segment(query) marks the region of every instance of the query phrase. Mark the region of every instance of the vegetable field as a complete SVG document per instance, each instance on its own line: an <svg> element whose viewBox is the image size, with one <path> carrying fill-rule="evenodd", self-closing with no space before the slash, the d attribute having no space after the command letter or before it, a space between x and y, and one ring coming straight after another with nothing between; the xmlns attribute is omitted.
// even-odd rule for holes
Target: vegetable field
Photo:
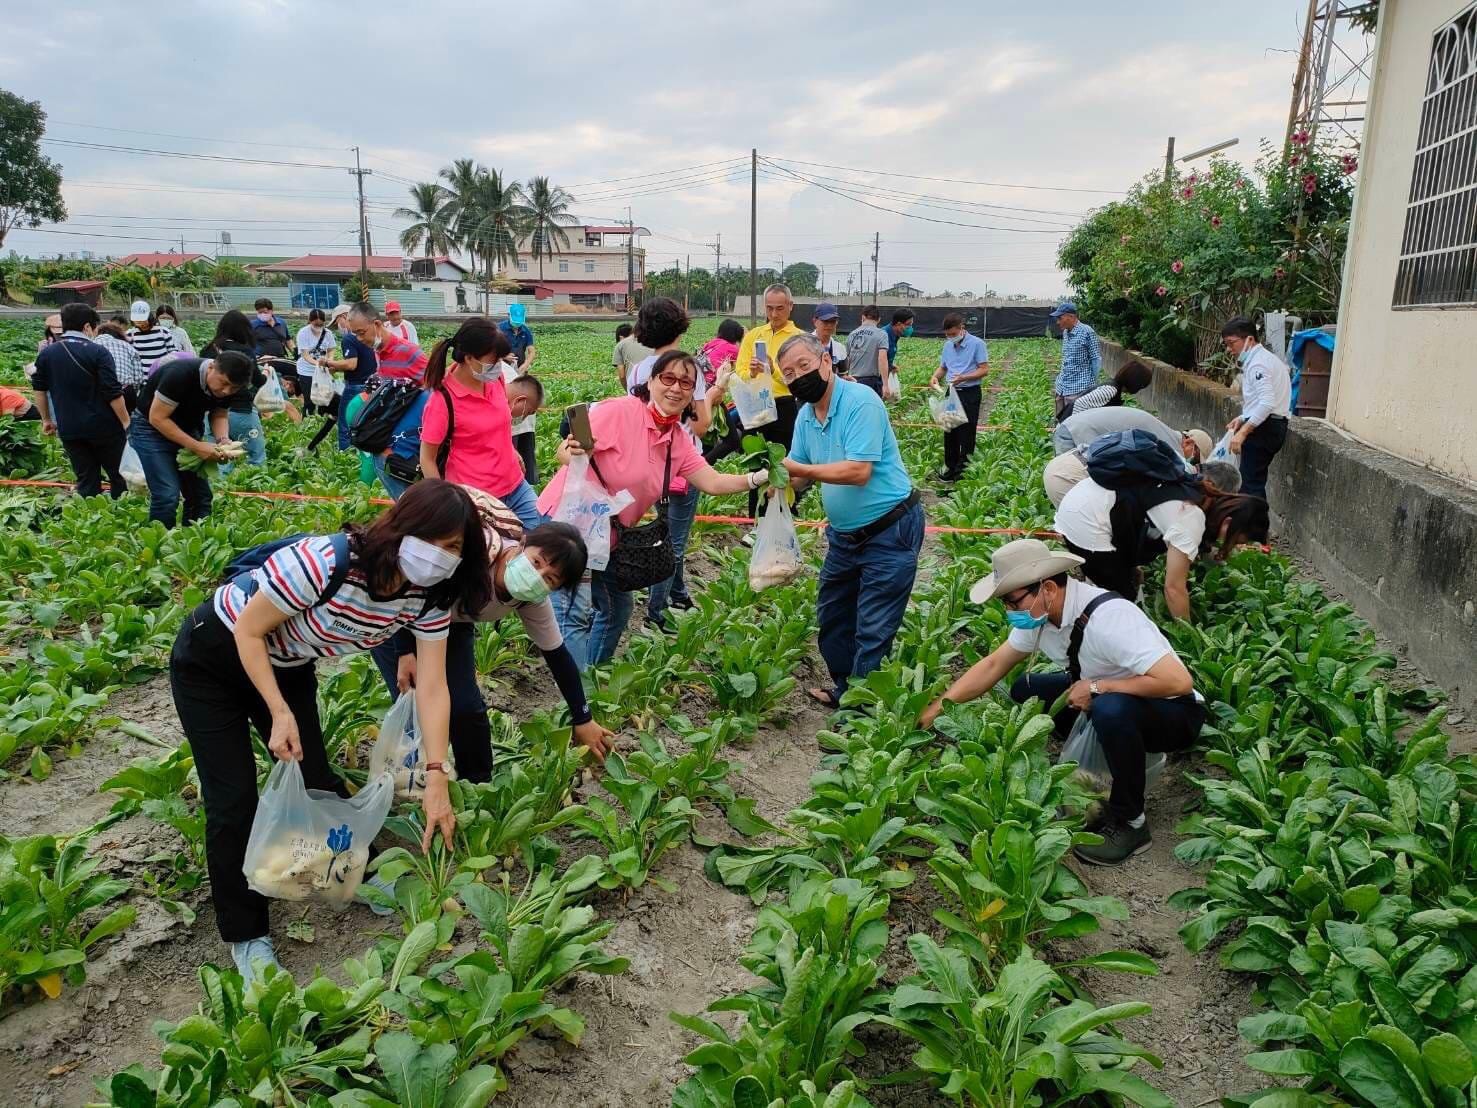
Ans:
<svg viewBox="0 0 1477 1108"><path fill-rule="evenodd" d="M1070 766L1058 766L1045 709L991 698L948 710L933 733L916 730L918 711L1005 634L1003 612L966 601L1000 537L968 530L1050 527L1042 484L1056 345L1044 339L992 343L995 376L976 457L949 497L926 496L931 533L908 613L889 662L847 696L852 712L831 719L798 691L817 676L813 573L755 596L739 527L700 524L687 558L696 605L664 636L635 624L616 660L590 674L594 715L622 737L603 770L583 766L553 687L518 623L481 628L476 659L494 711L496 768L489 784L453 783L457 849L421 855L417 806L393 812L371 868L397 881L391 916L277 903L273 928L286 974L245 994L210 918L196 782L162 672L180 618L216 581L232 554L261 540L375 514L354 455L306 448L315 426L267 421L268 465L222 477L209 520L171 533L147 523L143 498L77 500L38 488L0 488L0 1068L8 1103L24 1105L639 1105L843 1108L865 1105L1361 1105L1454 1108L1477 1097L1477 767L1445 731L1439 696L1409 680L1362 622L1278 556L1249 550L1195 571L1196 624L1172 624L1150 583L1148 607L1189 664L1211 709L1201 745L1149 792L1154 849L1118 870L1084 872L1070 857L1091 798ZM571 323L537 328L537 365L549 408L613 393L613 328ZM329 757L360 781L388 696L366 657L319 675ZM59 448L30 425L0 425L0 470L12 477L67 479ZM923 391L911 387L892 411L908 468L921 487L941 460ZM0 322L0 383L19 383L40 323ZM905 339L900 358L905 385L927 381L939 344ZM558 410L539 417L540 468L552 474ZM706 498L702 512L739 513L742 500ZM819 561L820 532L801 529L807 559Z"/></svg>

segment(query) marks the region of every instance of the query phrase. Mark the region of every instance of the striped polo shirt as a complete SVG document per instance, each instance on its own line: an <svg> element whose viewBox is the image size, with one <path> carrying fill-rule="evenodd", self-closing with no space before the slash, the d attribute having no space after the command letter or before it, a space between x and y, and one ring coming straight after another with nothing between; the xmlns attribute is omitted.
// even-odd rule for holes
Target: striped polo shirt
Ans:
<svg viewBox="0 0 1477 1108"><path fill-rule="evenodd" d="M325 604L318 601L329 581L336 558L330 536L312 536L278 550L253 573L258 589L290 617L265 637L272 664L287 667L311 663L314 659L367 651L406 627L420 640L446 639L451 621L448 610L426 607L427 590L409 585L400 596L381 600L370 595L363 572L355 565L340 588ZM232 581L215 590L213 608L227 627L233 628L249 598L244 589Z"/></svg>
<svg viewBox="0 0 1477 1108"><path fill-rule="evenodd" d="M130 328L127 333L128 339L138 354L145 370L151 370L155 362L166 354L178 350L171 332L158 325L145 332L135 328Z"/></svg>
<svg viewBox="0 0 1477 1108"><path fill-rule="evenodd" d="M375 349L377 365L376 373L379 377L411 380L419 384L422 380L428 361L427 355L416 345L402 339L387 328L382 331L382 340Z"/></svg>

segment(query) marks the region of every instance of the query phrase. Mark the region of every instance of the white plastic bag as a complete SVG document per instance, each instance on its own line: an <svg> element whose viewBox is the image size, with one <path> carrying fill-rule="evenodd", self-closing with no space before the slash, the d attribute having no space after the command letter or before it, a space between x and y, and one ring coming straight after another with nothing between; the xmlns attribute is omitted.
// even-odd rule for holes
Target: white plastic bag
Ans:
<svg viewBox="0 0 1477 1108"><path fill-rule="evenodd" d="M610 535L610 520L634 500L629 492L624 489L613 495L605 489L593 474L587 457L577 454L568 464L565 483L552 518L556 521L569 523L579 531L586 544L588 569L603 570L608 566L611 546Z"/></svg>
<svg viewBox="0 0 1477 1108"><path fill-rule="evenodd" d="M393 797L393 780L387 775L373 778L351 799L330 792L306 789L299 763L290 760L275 762L259 800L242 869L251 888L262 895L283 900L317 899L341 907L351 902L368 865L370 844L385 822Z"/></svg>
<svg viewBox="0 0 1477 1108"><path fill-rule="evenodd" d="M966 423L968 418L956 389L951 384L945 394L933 393L928 398L928 403L933 420L942 429L946 431L954 429Z"/></svg>
<svg viewBox="0 0 1477 1108"><path fill-rule="evenodd" d="M779 416L773 393L771 374L764 373L752 378L742 373L735 373L730 390L741 423L746 430L753 430L776 421Z"/></svg>
<svg viewBox="0 0 1477 1108"><path fill-rule="evenodd" d="M784 494L780 492L770 499L756 527L756 536L750 560L748 578L750 588L755 592L789 583L803 572L804 566L796 528Z"/></svg>
<svg viewBox="0 0 1477 1108"><path fill-rule="evenodd" d="M253 402L257 412L264 415L279 413L286 409L286 396L274 369L268 367L266 371L266 381L257 392Z"/></svg>
<svg viewBox="0 0 1477 1108"><path fill-rule="evenodd" d="M1097 737L1089 715L1084 712L1079 715L1058 758L1058 763L1076 762L1079 772L1088 775L1104 793L1111 789L1112 775L1105 753ZM1152 785L1163 774L1168 757L1162 752L1145 752L1146 787Z"/></svg>
<svg viewBox="0 0 1477 1108"><path fill-rule="evenodd" d="M148 494L148 487L145 473L139 455L130 443L126 443L120 462L120 472L129 491L144 494Z"/></svg>
<svg viewBox="0 0 1477 1108"><path fill-rule="evenodd" d="M424 749L421 736L414 691L407 691L399 696L386 715L381 725L378 737L369 759L369 774L372 779L385 773L393 776L395 800L417 800L424 795L426 777ZM455 778L453 755L448 749L446 764L448 778Z"/></svg>
<svg viewBox="0 0 1477 1108"><path fill-rule="evenodd" d="M326 367L320 363L315 368L310 387L310 402L316 406L327 406L331 404L335 396L334 385L334 377Z"/></svg>
<svg viewBox="0 0 1477 1108"><path fill-rule="evenodd" d="M1202 461L1223 461L1237 464L1239 459L1230 451L1230 444L1235 432L1227 430L1218 442L1208 458Z"/></svg>

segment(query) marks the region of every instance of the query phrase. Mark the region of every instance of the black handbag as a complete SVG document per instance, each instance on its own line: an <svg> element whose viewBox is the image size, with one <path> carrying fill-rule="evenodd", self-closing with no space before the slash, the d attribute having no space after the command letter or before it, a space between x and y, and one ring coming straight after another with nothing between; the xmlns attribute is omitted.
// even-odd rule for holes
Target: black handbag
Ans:
<svg viewBox="0 0 1477 1108"><path fill-rule="evenodd" d="M613 545L604 575L616 590L627 592L648 588L672 577L678 564L671 540L666 515L669 498L672 446L669 442L663 480L663 494L657 505L658 514L655 520L629 528L612 518ZM600 472L592 454L590 458L591 468L607 491L611 491Z"/></svg>

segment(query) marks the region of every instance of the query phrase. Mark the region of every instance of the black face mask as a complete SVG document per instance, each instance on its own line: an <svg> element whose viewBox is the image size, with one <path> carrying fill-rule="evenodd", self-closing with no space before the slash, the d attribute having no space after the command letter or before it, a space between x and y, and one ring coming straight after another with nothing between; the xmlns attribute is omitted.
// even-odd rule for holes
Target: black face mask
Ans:
<svg viewBox="0 0 1477 1108"><path fill-rule="evenodd" d="M818 368L798 377L789 383L788 387L792 395L801 403L813 404L818 401L824 396L829 383L823 379Z"/></svg>

